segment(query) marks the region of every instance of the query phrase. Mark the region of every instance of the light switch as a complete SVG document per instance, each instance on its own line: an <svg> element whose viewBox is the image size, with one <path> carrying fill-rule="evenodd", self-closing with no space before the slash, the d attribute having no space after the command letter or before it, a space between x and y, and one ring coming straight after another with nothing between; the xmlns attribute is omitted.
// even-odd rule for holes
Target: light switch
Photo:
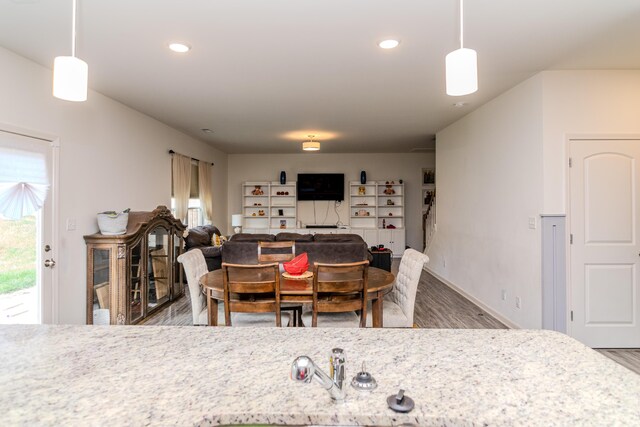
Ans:
<svg viewBox="0 0 640 427"><path fill-rule="evenodd" d="M76 230L76 220L74 219L68 218L67 221L66 227L67 231L72 231Z"/></svg>
<svg viewBox="0 0 640 427"><path fill-rule="evenodd" d="M537 225L536 222L536 217L529 217L528 222L529 228L532 229L536 229Z"/></svg>

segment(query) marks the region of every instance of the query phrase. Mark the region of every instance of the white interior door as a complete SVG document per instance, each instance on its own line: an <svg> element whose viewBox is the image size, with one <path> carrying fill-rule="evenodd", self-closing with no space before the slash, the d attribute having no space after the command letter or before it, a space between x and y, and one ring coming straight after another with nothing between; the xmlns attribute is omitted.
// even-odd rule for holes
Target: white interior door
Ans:
<svg viewBox="0 0 640 427"><path fill-rule="evenodd" d="M573 320L569 322L571 335L589 346L599 348L621 348L640 347L640 321L638 312L640 305L639 267L640 263L640 246L638 241L640 206L640 174L638 168L640 157L640 140L583 140L570 142L571 167L570 172L570 225L573 242L570 246L571 274L570 298Z"/></svg>
<svg viewBox="0 0 640 427"><path fill-rule="evenodd" d="M57 301L55 265L56 260L54 203L56 184L55 180L56 154L56 144L48 139L28 136L24 132L0 129L0 149L4 158L3 169L0 173L0 181L7 182L13 180L29 182L29 179L37 180L43 177L49 184L48 190L43 206L33 214L35 226L27 238L34 241L35 259L32 266L35 271L35 287L21 296L18 291L8 306L2 323L57 323ZM22 159L28 159L32 157L40 161L26 162L24 169L12 166ZM12 255L12 251L3 251L0 255L8 258ZM20 255L25 258L31 255ZM0 297L7 298L6 294ZM14 316L15 320L10 319Z"/></svg>

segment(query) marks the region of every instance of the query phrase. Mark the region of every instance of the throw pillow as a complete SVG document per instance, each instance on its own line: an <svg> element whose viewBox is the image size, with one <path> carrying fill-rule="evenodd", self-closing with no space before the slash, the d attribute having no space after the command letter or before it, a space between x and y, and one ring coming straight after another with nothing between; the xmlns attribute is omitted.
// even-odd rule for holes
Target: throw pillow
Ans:
<svg viewBox="0 0 640 427"><path fill-rule="evenodd" d="M211 245L214 246L222 246L227 240L225 236L221 236L217 234L213 234L211 241Z"/></svg>

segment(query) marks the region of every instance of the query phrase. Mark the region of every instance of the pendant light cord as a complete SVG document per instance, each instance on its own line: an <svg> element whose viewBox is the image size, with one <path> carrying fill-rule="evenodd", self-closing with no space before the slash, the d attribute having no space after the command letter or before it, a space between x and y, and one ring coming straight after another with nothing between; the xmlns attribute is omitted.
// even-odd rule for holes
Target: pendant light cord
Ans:
<svg viewBox="0 0 640 427"><path fill-rule="evenodd" d="M464 17L463 8L463 1L465 0L460 0L460 45L462 50L464 44L463 43L464 39L463 30L464 27L463 22L463 15Z"/></svg>
<svg viewBox="0 0 640 427"><path fill-rule="evenodd" d="M76 55L76 4L76 0L72 0L72 5L73 3L72 10L73 8L72 25L72 56L75 57Z"/></svg>

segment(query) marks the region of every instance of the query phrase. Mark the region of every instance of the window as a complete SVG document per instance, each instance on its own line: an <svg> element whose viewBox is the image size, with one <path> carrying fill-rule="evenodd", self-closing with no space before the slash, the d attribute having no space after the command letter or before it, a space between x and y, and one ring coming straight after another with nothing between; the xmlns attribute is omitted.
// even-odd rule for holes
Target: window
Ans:
<svg viewBox="0 0 640 427"><path fill-rule="evenodd" d="M187 216L187 228L192 228L203 224L203 213L201 207L199 196L199 175L197 162L192 162L191 169L191 174L190 195ZM173 196L173 185L172 183L171 196L172 194L171 203L171 211L175 216L175 200Z"/></svg>

